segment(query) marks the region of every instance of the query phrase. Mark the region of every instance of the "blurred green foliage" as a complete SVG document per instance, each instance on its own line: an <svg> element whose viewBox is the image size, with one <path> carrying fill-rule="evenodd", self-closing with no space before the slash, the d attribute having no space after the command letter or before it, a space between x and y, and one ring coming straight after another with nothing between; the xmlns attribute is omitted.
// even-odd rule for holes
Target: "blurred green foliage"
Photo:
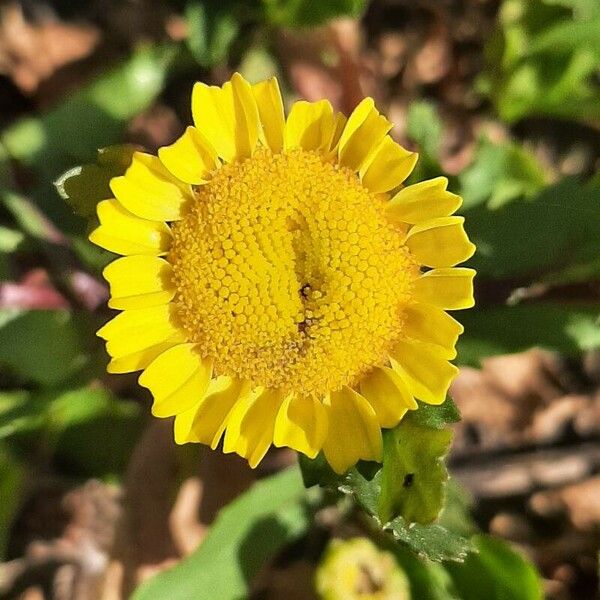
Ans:
<svg viewBox="0 0 600 600"><path fill-rule="evenodd" d="M451 575L454 587L460 600L479 600L483 598L491 600L541 600L544 596L540 580L534 568L530 562L510 548L505 542L488 536L478 535L473 538L476 551L468 556L464 563L459 566L448 564L447 568Z"/></svg>
<svg viewBox="0 0 600 600"><path fill-rule="evenodd" d="M274 27L307 28L340 16L359 16L366 8L367 0L190 0L182 3L188 36L183 43L144 45L47 112L23 118L0 133L0 206L5 222L0 228L0 279L12 283L19 276L14 264L42 264L73 308L58 310L0 309L0 498L0 556L4 553L11 522L27 492L32 464L54 465L74 481L88 477L120 478L143 426L145 412L140 405L109 391L101 381L107 359L93 331L108 315L95 316L71 295L66 282L71 260L96 275L111 255L87 244L86 235L96 202L110 196L109 179L126 168L133 148L120 145L127 123L163 94L172 73L197 78L203 69L236 67L253 81L282 70L270 47ZM180 565L141 586L133 598L191 598L200 588L216 599L244 598L259 568L287 544L303 537L311 526L313 508L334 501L343 509L350 500L364 512L366 533L393 554L409 578L412 596L421 600L469 600L477 598L531 600L541 598L540 584L533 567L504 543L474 533L466 497L450 484L443 460L451 440L449 425L460 418L450 399L440 407L422 406L385 435L383 464L361 463L341 477L331 471L321 455L313 461L300 458L305 488L296 468L263 480L222 511L201 547ZM458 316L467 329L459 342L459 362L476 365L487 356L540 346L569 354L600 347L599 305L591 296L539 298L545 291L597 281L600 276L600 178L554 180L556 176L509 131L501 142L484 135L478 140L471 163L458 175L449 175L451 190L463 195L467 230L479 249L470 264L477 269L477 307ZM506 125L524 118L541 116L591 122L600 117L600 96L597 75L600 64L600 4L595 0L503 0L496 34L487 46L487 68L479 84ZM442 174L440 152L444 129L434 102L417 101L408 108L407 133L419 147L421 158L411 181ZM66 204L54 193L53 181Z"/></svg>
<svg viewBox="0 0 600 600"><path fill-rule="evenodd" d="M597 74L600 67L600 4L595 0L504 0L501 7L497 34L488 47L488 69L480 84L481 89L489 93L501 118L509 122L533 115L555 116L577 120L592 120L600 117L600 86L597 80Z"/></svg>

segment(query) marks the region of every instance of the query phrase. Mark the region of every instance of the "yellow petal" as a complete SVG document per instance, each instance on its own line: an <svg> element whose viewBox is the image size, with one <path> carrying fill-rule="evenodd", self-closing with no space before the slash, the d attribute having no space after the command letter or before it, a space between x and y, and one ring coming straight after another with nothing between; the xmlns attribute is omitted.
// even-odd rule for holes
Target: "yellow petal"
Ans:
<svg viewBox="0 0 600 600"><path fill-rule="evenodd" d="M140 219L128 211L115 200L102 200L97 206L97 212L101 225L90 234L89 239L95 244L112 252L124 255L160 255L166 253L171 243L171 233L169 227L163 222Z"/></svg>
<svg viewBox="0 0 600 600"><path fill-rule="evenodd" d="M111 189L121 204L128 210L136 216L151 220L164 221L172 221L179 220L185 207L193 198L190 186L182 183L169 173L158 157L147 154L136 152L133 156L132 162L125 175L113 178L110 183Z"/></svg>
<svg viewBox="0 0 600 600"><path fill-rule="evenodd" d="M438 346L442 349L444 358L451 359L456 356L455 346L459 336L464 330L463 326L444 311L432 305L420 304L411 304L404 309L404 324L403 333L407 337Z"/></svg>
<svg viewBox="0 0 600 600"><path fill-rule="evenodd" d="M187 421L187 417L183 419L179 426L175 423L176 442L195 441L209 445L212 449L216 448L226 427L231 410L238 400L249 393L248 385L239 379L223 376L219 376L211 381L205 396L201 403L196 408L187 438L183 436Z"/></svg>
<svg viewBox="0 0 600 600"><path fill-rule="evenodd" d="M175 289L171 279L172 273L172 266L164 260L158 257L141 255L124 257L116 260L109 264L103 271L103 276L109 282L111 297L108 303L109 307L122 310L142 308L167 303L174 297Z"/></svg>
<svg viewBox="0 0 600 600"><path fill-rule="evenodd" d="M448 216L423 221L411 228L406 239L406 244L411 252L421 264L431 267L451 267L470 258L475 253L475 245L470 242L464 229L464 217L458 216Z"/></svg>
<svg viewBox="0 0 600 600"><path fill-rule="evenodd" d="M259 120L258 111L251 86L236 72L229 82L225 83L222 88L206 85L199 82L194 85L192 96L192 113L195 126L204 134L215 149L220 157L229 163L238 158L245 158L250 156L255 148L258 140L259 126Z"/></svg>
<svg viewBox="0 0 600 600"><path fill-rule="evenodd" d="M199 442L199 441L193 433L192 428L193 423L198 407L199 406L192 406L192 407L176 415L175 416L173 428L175 442L180 445L188 443Z"/></svg>
<svg viewBox="0 0 600 600"><path fill-rule="evenodd" d="M157 417L169 417L183 412L200 403L206 393L212 374L212 360L202 359L195 344L188 343L175 346L158 356L144 371L138 379L140 385L149 389L154 399L152 414Z"/></svg>
<svg viewBox="0 0 600 600"><path fill-rule="evenodd" d="M236 148L236 158L246 158L251 156L256 147L258 140L260 125L259 115L252 87L239 73L234 73L231 79L232 94L233 102L234 129Z"/></svg>
<svg viewBox="0 0 600 600"><path fill-rule="evenodd" d="M315 457L321 449L328 430L327 412L322 403L314 398L306 398L290 395L284 401L277 415L273 439L275 447L288 447L302 453L311 458Z"/></svg>
<svg viewBox="0 0 600 600"><path fill-rule="evenodd" d="M251 468L255 468L262 459L272 444L276 417L284 398L281 391L269 389L257 393L249 394L238 401L231 412L228 421L223 448L224 452L234 452L247 459Z"/></svg>
<svg viewBox="0 0 600 600"><path fill-rule="evenodd" d="M381 431L377 417L373 408L364 397L350 388L345 386L340 390L332 393L326 404L328 412L330 426L323 447L324 454L328 462L336 473L342 474L361 459L377 461L381 459L382 445Z"/></svg>
<svg viewBox="0 0 600 600"><path fill-rule="evenodd" d="M107 367L107 372L113 374L129 373L143 369L149 365L155 358L170 348L186 340L179 332L167 338L161 342L123 356L112 358Z"/></svg>
<svg viewBox="0 0 600 600"><path fill-rule="evenodd" d="M205 135L220 157L231 163L236 157L236 148L233 125L231 90L230 86L226 89L215 86L210 86L200 82L194 85L192 95L192 115L195 126Z"/></svg>
<svg viewBox="0 0 600 600"><path fill-rule="evenodd" d="M374 409L381 427L388 428L395 427L407 411L416 409L418 406L407 387L398 374L388 367L376 367L360 381L360 392Z"/></svg>
<svg viewBox="0 0 600 600"><path fill-rule="evenodd" d="M391 353L392 358L396 361L393 365L407 385L411 393L418 399L429 404L439 405L444 402L450 384L458 372L457 368L448 362L436 351L430 345L411 340L405 340L397 343Z"/></svg>
<svg viewBox="0 0 600 600"><path fill-rule="evenodd" d="M434 218L447 216L453 213L460 207L462 200L459 196L446 191L448 181L444 176L414 184L401 189L392 199L387 207L388 217L395 221L414 224L423 221Z"/></svg>
<svg viewBox="0 0 600 600"><path fill-rule="evenodd" d="M361 176L362 184L374 193L383 193L398 187L411 173L418 159L418 154L405 149L394 141L391 137L385 136L370 158L366 160L361 169Z"/></svg>
<svg viewBox="0 0 600 600"><path fill-rule="evenodd" d="M207 181L212 171L219 167L219 162L216 151L202 133L190 125L181 137L172 144L159 149L158 154L161 161L172 174L180 180L189 184L201 184Z"/></svg>
<svg viewBox="0 0 600 600"><path fill-rule="evenodd" d="M128 310L119 314L98 331L97 335L107 341L106 348L109 355L114 358L119 358L135 354L174 339L181 342L185 341L185 335L178 327L173 316L173 307L169 304L133 310Z"/></svg>
<svg viewBox="0 0 600 600"><path fill-rule="evenodd" d="M285 125L285 149L300 148L309 151L324 151L329 149L335 130L335 123L332 105L326 100L321 100L317 102L297 101L293 105Z"/></svg>
<svg viewBox="0 0 600 600"><path fill-rule="evenodd" d="M338 158L340 164L358 172L368 157L376 148L393 125L375 109L373 98L365 98L354 110L350 116L342 133L338 147Z"/></svg>
<svg viewBox="0 0 600 600"><path fill-rule="evenodd" d="M341 137L347 122L346 116L343 113L339 112L335 115L334 122L334 132L330 147L331 152L337 152L337 148L339 144Z"/></svg>
<svg viewBox="0 0 600 600"><path fill-rule="evenodd" d="M252 86L252 88L262 126L264 141L271 150L276 153L281 151L283 147L283 135L285 123L284 110L280 89L276 77L271 78L260 82Z"/></svg>
<svg viewBox="0 0 600 600"><path fill-rule="evenodd" d="M474 269L464 268L442 268L429 271L419 277L413 284L413 293L416 301L433 305L446 310L456 310L469 308L474 305L473 288L473 280L475 273Z"/></svg>

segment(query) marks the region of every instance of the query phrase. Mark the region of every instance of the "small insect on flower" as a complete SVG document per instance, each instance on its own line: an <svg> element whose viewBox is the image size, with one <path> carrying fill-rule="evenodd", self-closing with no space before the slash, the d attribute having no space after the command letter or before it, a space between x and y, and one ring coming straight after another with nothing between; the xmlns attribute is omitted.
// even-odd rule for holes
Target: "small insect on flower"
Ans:
<svg viewBox="0 0 600 600"><path fill-rule="evenodd" d="M400 146L388 134L391 124L367 97L347 119L327 102L295 102L286 121L278 83L274 78L252 86L237 73L220 88L197 83L192 94L193 123L175 143L159 150L158 157L137 152L125 174L110 181L115 198L98 203L99 226L89 237L95 244L122 255L103 271L112 292L108 306L123 311L99 330L112 359L107 369L113 374L143 370L138 382L153 394L155 417L174 417L176 442L201 442L216 448L223 436L223 452L236 452L256 467L271 445L290 447L313 458L321 449L334 470L341 474L360 459L381 460L382 444L381 428L394 427L419 401L440 405L457 370L451 363L462 326L444 311L472 307L474 270L455 267L475 252L463 229L463 217L451 216L462 200L446 190L447 180L442 177L403 187L418 157Z"/></svg>

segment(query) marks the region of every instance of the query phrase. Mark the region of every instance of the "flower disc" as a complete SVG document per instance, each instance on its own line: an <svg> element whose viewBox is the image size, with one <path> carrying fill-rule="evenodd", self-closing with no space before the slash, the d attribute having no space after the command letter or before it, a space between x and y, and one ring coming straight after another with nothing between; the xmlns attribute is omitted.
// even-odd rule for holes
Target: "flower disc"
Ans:
<svg viewBox="0 0 600 600"><path fill-rule="evenodd" d="M300 150L274 155L268 150L261 150L245 161L224 166L210 183L199 188L189 213L173 227L173 243L169 257L173 266L178 312L190 339L199 344L214 361L216 372L252 381L256 385L317 397L358 381L367 370L386 361L392 340L396 340L402 327L402 309L418 268L403 245L403 232L385 217L385 202L364 188L349 169L334 165L316 153Z"/></svg>

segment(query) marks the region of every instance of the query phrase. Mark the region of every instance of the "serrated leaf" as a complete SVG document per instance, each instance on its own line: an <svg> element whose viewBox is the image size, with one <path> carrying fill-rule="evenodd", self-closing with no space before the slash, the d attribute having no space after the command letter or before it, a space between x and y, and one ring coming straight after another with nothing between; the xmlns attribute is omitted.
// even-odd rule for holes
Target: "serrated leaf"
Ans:
<svg viewBox="0 0 600 600"><path fill-rule="evenodd" d="M379 523L384 523L401 514L408 522L430 522L438 516L442 508L444 496L444 486L448 476L443 460L448 450L453 434L445 425L460 420L458 410L451 399L447 398L441 406L419 405L419 409L409 412L396 428L384 431L384 448L382 464L361 461L344 475L336 475L321 453L313 460L301 456L299 460L305 485L309 487L315 485L337 490L352 497L368 513L375 517Z"/></svg>
<svg viewBox="0 0 600 600"><path fill-rule="evenodd" d="M310 523L305 504L306 493L298 470L291 468L254 484L249 490L222 510L198 549L176 566L158 575L141 585L132 596L132 600L154 600L161 598L172 600L185 600L202 597L224 600L237 600L248 597L252 580L268 559L274 555L281 547L297 538L306 531Z"/></svg>
<svg viewBox="0 0 600 600"><path fill-rule="evenodd" d="M418 409L410 413L410 419L415 423L421 426L436 429L443 429L446 425L459 422L461 417L458 408L452 399L448 396L442 404L436 406L418 402Z"/></svg>
<svg viewBox="0 0 600 600"><path fill-rule="evenodd" d="M422 557L436 562L447 561L462 561L473 549L471 542L463 537L453 533L438 524L423 525L415 523L408 526L402 517L398 517L385 526L386 531L390 531L395 539L402 542L408 546Z"/></svg>
<svg viewBox="0 0 600 600"><path fill-rule="evenodd" d="M504 541L484 535L476 535L473 539L476 552L469 554L463 564L447 564L446 568L452 577L454 585L462 600L479 600L483 598L487 600L540 600L544 597L539 576L531 563L513 549Z"/></svg>
<svg viewBox="0 0 600 600"><path fill-rule="evenodd" d="M60 176L55 182L55 186L59 195L68 203L76 214L87 219L95 219L97 203L113 196L109 185L112 178L123 174L129 166L136 147L132 145L117 145L98 150L97 162L71 168Z"/></svg>
<svg viewBox="0 0 600 600"><path fill-rule="evenodd" d="M369 473L367 476L359 471L358 465L349 470L337 487L340 492L354 497L358 505L367 513L375 517L378 522L381 523L378 513L378 506L381 493L381 476L382 472L379 466L375 473Z"/></svg>
<svg viewBox="0 0 600 600"><path fill-rule="evenodd" d="M444 489L448 477L448 473L443 461L449 449L453 433L448 429L434 429L420 425L412 419L410 412L397 427L384 433L383 464L381 478L381 491L378 504L379 519L385 523L401 515L407 523L430 523L437 518L443 507L445 494Z"/></svg>
<svg viewBox="0 0 600 600"><path fill-rule="evenodd" d="M481 359L493 355L513 353L535 347L539 347L568 354L575 354L582 351L600 347L600 305L590 306L564 305L545 303L529 303L513 306L506 306L483 308L465 312L459 318L466 328L457 345L458 359L462 364L479 365Z"/></svg>

